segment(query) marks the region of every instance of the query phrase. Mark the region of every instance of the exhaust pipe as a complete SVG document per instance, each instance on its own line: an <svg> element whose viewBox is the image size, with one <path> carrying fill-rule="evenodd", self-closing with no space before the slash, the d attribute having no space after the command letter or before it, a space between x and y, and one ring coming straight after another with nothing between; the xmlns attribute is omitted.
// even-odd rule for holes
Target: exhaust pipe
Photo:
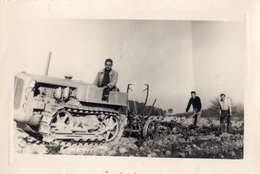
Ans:
<svg viewBox="0 0 260 174"><path fill-rule="evenodd" d="M48 57L45 70L45 74L43 75L47 76L48 74L49 66L52 53L51 51L49 54L49 57Z"/></svg>

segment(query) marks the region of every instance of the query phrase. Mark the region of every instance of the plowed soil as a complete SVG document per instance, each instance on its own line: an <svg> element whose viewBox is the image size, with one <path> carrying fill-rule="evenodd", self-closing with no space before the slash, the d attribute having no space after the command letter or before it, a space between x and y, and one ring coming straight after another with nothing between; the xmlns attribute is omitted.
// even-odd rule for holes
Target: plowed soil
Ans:
<svg viewBox="0 0 260 174"><path fill-rule="evenodd" d="M166 117L164 121L169 122L171 121L176 124L167 134L160 135L153 139L147 139L144 141L137 137L122 137L118 142L94 144L90 143L67 144L62 146L51 146L42 142L37 140L37 138L27 134L14 127L14 153L31 154L69 155L79 155L102 156L118 156L141 157L176 158L206 158L243 159L243 133L244 128L243 121L232 120L232 131L229 133L219 132L219 121L216 119L211 119L211 123L208 119L203 118L200 120L202 124L199 128L191 128L188 126L192 123L191 119L184 120L181 118L177 118Z"/></svg>

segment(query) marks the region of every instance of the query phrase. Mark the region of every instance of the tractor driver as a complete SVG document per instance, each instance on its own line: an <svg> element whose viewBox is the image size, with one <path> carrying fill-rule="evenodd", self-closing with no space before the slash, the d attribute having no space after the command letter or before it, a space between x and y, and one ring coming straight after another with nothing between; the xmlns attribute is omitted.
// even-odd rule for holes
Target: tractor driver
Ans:
<svg viewBox="0 0 260 174"><path fill-rule="evenodd" d="M113 60L109 58L105 60L105 68L101 70L98 72L94 81L93 84L99 87L104 89L103 96L102 100L106 100L109 93L109 91L114 90L116 89L116 85L118 80L118 72L112 69L113 64Z"/></svg>

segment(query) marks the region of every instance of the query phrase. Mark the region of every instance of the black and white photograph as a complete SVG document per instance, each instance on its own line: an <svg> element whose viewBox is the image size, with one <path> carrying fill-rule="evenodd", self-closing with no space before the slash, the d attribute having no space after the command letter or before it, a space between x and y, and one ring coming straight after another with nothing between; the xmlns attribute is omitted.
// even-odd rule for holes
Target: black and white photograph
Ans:
<svg viewBox="0 0 260 174"><path fill-rule="evenodd" d="M252 64L248 60L250 54L248 45L249 29L249 15L245 13L231 18L202 19L140 18L68 18L18 18L9 22L8 35L1 36L5 42L2 47L1 57L8 62L2 70L12 71L7 75L1 72L3 79L11 78L2 87L12 87L8 92L8 101L4 102L8 109L8 145L9 165L28 159L41 159L46 164L51 161L50 165L58 168L58 165L51 164L57 161L61 165L58 171L65 173L73 172L62 161L81 161L75 165L84 164L84 159L98 164L87 170L74 169L79 173L93 173L104 168L101 173L116 173L128 170L128 173L140 173L139 169L129 168L129 162L139 163L132 166L146 165L148 168L158 162L164 165L178 165L186 161L194 161L193 173L200 172L199 161L222 163L240 163L245 161L247 154L245 148L259 143L258 134L246 134L252 123L244 120L250 115L246 108L252 106L249 90L257 89L250 86L249 68ZM256 139L247 141L248 136L255 135ZM112 161L112 165L102 163L101 161ZM123 170L116 168L121 162ZM60 173L50 169L51 173ZM51 11L50 4L47 9Z"/></svg>
<svg viewBox="0 0 260 174"><path fill-rule="evenodd" d="M121 156L176 158L210 158L243 159L244 115L244 57L245 53L244 42L244 22L202 21L125 20L57 20L21 20L23 27L11 37L20 39L15 48L15 54L24 56L15 62L19 68L14 78L15 82L14 101L14 153L74 155Z"/></svg>

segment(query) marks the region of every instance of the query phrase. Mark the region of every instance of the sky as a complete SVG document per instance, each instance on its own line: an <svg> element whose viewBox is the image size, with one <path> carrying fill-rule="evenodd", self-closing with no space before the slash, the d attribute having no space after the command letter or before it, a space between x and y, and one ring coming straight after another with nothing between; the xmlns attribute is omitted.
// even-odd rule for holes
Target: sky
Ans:
<svg viewBox="0 0 260 174"><path fill-rule="evenodd" d="M106 58L111 58L115 62L112 68L119 72L118 87L122 93L126 91L127 84L132 84L128 99L144 102L146 94L144 83L150 86L148 105L150 105L157 99L155 106L167 110L172 107L174 113L184 112L190 97L190 92L195 90L202 101L203 109L210 107L210 100L218 97L220 93L224 93L236 103L243 102L244 98L245 55L244 42L244 22L204 21L185 21L163 20L101 20L79 19L18 19L11 25L7 45L3 57L9 61L10 68L15 73L25 71L29 73L43 75L45 70L46 62L50 51L52 53L48 76L63 78L67 74L73 75L73 79L92 83L98 71L104 68L104 62Z"/></svg>

